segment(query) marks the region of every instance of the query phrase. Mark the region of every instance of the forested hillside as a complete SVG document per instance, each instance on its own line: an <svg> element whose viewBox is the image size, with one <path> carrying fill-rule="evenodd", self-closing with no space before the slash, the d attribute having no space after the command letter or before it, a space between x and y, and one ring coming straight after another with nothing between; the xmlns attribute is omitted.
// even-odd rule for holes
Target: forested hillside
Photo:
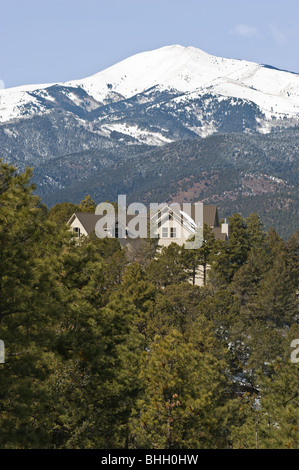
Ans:
<svg viewBox="0 0 299 470"><path fill-rule="evenodd" d="M76 153L52 160L44 165L37 167L34 172L34 180L37 185L37 192L49 206L64 201L78 203L89 193L97 203L107 200L116 201L119 194L126 194L129 202L189 202L200 201L217 204L220 208L220 216L227 217L238 211L246 218L252 212L258 212L267 230L272 226L285 239L298 228L298 160L299 138L298 127L265 135L221 134L202 139L184 140L145 151L144 147L133 146L129 148L103 152L92 150Z"/></svg>
<svg viewBox="0 0 299 470"><path fill-rule="evenodd" d="M190 251L173 244L161 250L149 239L139 251L130 256L115 239L99 239L94 236L74 244L64 222L76 207L68 203L56 205L49 212L34 193L30 182L31 172L17 173L14 167L0 163L0 338L5 344L5 364L0 364L0 448L32 448L55 449L95 448L105 449L299 449L298 363L291 362L292 342L299 337L298 316L298 231L284 240L272 229L265 232L258 215L253 213L245 217L231 213L229 242L216 241L209 228L205 226L205 242L199 250ZM205 287L198 287L187 281L199 265L210 266ZM187 175L182 170L187 160L194 169L191 155L181 163L175 145L164 161L176 157L181 181ZM161 197L165 194L167 178L162 162L156 173L161 173ZM81 203L80 210L92 211L94 202L89 197ZM146 181L146 162L143 158L138 171ZM231 160L238 162L238 153L226 158L228 170ZM291 184L291 158L285 162ZM216 156L211 169L215 171L218 165ZM179 189L169 185L170 195ZM198 143L199 155L206 155ZM124 173L123 181L128 184Z"/></svg>

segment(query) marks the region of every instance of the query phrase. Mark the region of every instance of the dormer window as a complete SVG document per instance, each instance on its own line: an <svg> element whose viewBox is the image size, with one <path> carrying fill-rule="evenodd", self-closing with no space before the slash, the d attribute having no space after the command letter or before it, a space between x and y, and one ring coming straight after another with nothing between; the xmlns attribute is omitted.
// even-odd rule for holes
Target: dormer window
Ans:
<svg viewBox="0 0 299 470"><path fill-rule="evenodd" d="M73 227L73 233L74 237L79 238L81 234L80 233L80 228L78 227Z"/></svg>

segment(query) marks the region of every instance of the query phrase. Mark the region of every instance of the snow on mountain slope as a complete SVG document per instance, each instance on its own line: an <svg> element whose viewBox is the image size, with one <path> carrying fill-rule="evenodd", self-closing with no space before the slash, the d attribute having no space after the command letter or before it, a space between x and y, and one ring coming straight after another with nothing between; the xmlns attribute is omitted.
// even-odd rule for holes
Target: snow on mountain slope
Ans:
<svg viewBox="0 0 299 470"><path fill-rule="evenodd" d="M299 112L299 75L265 67L257 64L241 60L226 59L213 56L193 47L183 47L178 45L164 47L160 49L135 55L99 73L85 79L66 83L65 85L80 86L96 99L100 101L107 92L107 86L127 98L156 85L162 85L164 89L172 88L182 92L186 92L209 86L213 86L213 82L221 78L224 83L234 81L239 83L248 88L252 88L266 94L278 96L288 101L295 100Z"/></svg>
<svg viewBox="0 0 299 470"><path fill-rule="evenodd" d="M112 123L101 126L103 131L107 131L108 135L113 131L117 131L126 136L132 137L138 141L144 143L148 145L153 145L153 146L166 144L171 142L172 140L164 136L156 131L151 133L150 126L148 130L143 130L135 126L129 126L123 123Z"/></svg>
<svg viewBox="0 0 299 470"><path fill-rule="evenodd" d="M32 114L46 110L46 108L41 108L39 103L37 99L31 96L30 93L36 90L43 90L52 84L45 84L41 85L28 85L6 89L0 89L0 122L4 122L7 121L24 116L28 113Z"/></svg>
<svg viewBox="0 0 299 470"><path fill-rule="evenodd" d="M145 91L152 87L158 86L160 90L174 90L185 95L182 99L181 104L186 100L190 100L193 93L197 96L211 94L216 96L231 97L253 102L259 106L267 119L299 118L299 75L256 64L248 61L222 58L210 55L196 48L174 45L147 52L137 54L107 69L92 76L79 80L73 80L56 86L70 87L82 89L101 106L107 102L109 97L113 96L113 102L129 98ZM0 122L8 121L12 119L30 115L40 112L45 112L53 99L46 91L51 85L33 85L9 89L0 90ZM69 98L77 104L78 99L70 93ZM45 99L41 102L36 96L36 92Z"/></svg>

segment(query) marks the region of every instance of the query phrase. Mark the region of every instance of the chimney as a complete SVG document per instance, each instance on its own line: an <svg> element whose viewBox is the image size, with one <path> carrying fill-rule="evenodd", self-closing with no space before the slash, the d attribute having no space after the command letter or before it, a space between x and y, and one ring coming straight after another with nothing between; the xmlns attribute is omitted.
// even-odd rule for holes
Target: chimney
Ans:
<svg viewBox="0 0 299 470"><path fill-rule="evenodd" d="M227 218L225 218L224 221L225 222L221 224L221 233L222 233L226 234L227 238L228 241L229 235L229 226Z"/></svg>

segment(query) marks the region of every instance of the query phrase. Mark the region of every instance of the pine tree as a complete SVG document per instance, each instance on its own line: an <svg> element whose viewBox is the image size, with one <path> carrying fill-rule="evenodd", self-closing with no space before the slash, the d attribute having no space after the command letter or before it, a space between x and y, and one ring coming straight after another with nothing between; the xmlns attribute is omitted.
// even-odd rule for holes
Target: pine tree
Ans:
<svg viewBox="0 0 299 470"><path fill-rule="evenodd" d="M162 247L161 251L149 265L146 270L150 280L157 286L161 287L165 287L172 284L176 284L188 280L190 274L189 274L184 253L184 248L172 242L168 247Z"/></svg>
<svg viewBox="0 0 299 470"><path fill-rule="evenodd" d="M215 240L215 236L211 229L208 225L204 224L204 228L203 232L204 236L204 240L202 245L199 249L191 250L184 250L183 254L186 260L187 269L190 273L190 278L195 285L196 279L196 275L198 275L199 267L202 267L202 279L204 287L207 283L208 266L216 253L215 249L217 245Z"/></svg>
<svg viewBox="0 0 299 470"><path fill-rule="evenodd" d="M153 313L153 317L152 326L153 336L158 335L163 336L171 331L173 327L183 334L195 321L198 315L198 304L205 296L206 292L198 286L195 286L189 283L184 282L179 284L168 286L164 289L159 290L157 293Z"/></svg>
<svg viewBox="0 0 299 470"><path fill-rule="evenodd" d="M263 225L261 222L259 215L255 213L251 213L249 217L247 217L246 222L249 239L250 248L252 249L253 247L257 248L258 247L262 247L265 245L266 235Z"/></svg>
<svg viewBox="0 0 299 470"><path fill-rule="evenodd" d="M135 314L133 319L133 323L137 332L144 336L144 347L145 349L152 335L157 290L154 285L150 282L145 272L144 272L139 264L133 263L127 267L123 277L121 286L118 292L130 299L135 308Z"/></svg>
<svg viewBox="0 0 299 470"><path fill-rule="evenodd" d="M96 204L92 199L90 195L86 195L84 199L80 202L79 209L80 212L94 213L97 205Z"/></svg>
<svg viewBox="0 0 299 470"><path fill-rule="evenodd" d="M142 366L140 370L140 378L145 386L141 397L137 402L131 421L131 446L139 448L162 449L173 449L226 447L226 400L223 375L224 363L215 357L210 349L213 342L210 334L203 336L194 324L193 334L189 336L183 335L175 329L163 338L156 336L149 350L144 353Z"/></svg>
<svg viewBox="0 0 299 470"><path fill-rule="evenodd" d="M15 168L6 164L0 163L0 338L5 342L6 352L6 362L1 369L0 412L0 438L2 446L12 448L43 447L49 444L49 432L43 421L43 408L48 400L48 390L43 387L51 371L51 365L55 356L54 346L57 326L66 307L62 305L64 295L60 283L61 262L59 257L63 244L68 241L67 232L59 230L47 220L47 211L40 203L38 198L32 194L34 187L29 183L31 172L28 168L23 174L17 173Z"/></svg>
<svg viewBox="0 0 299 470"><path fill-rule="evenodd" d="M65 225L68 221L74 212L79 212L79 206L75 204L66 202L62 203L59 203L52 207L49 211L49 220L55 222L58 226Z"/></svg>
<svg viewBox="0 0 299 470"><path fill-rule="evenodd" d="M229 225L230 229L229 236L229 243L219 240L216 242L214 252L215 254L212 258L212 268L209 277L212 284L217 288L223 286L227 286L232 280L236 272L243 266L247 259L250 248L250 233L247 226L246 220L241 217L240 214L235 214L229 218Z"/></svg>
<svg viewBox="0 0 299 470"><path fill-rule="evenodd" d="M233 426L231 435L234 448L244 448L251 449L255 448L264 449L299 449L299 416L298 389L299 373L298 364L292 363L290 345L293 338L299 336L298 326L293 326L285 338L284 351L279 358L273 355L268 374L259 373L258 380L258 395L253 395L245 394L240 400L240 404L238 416Z"/></svg>

